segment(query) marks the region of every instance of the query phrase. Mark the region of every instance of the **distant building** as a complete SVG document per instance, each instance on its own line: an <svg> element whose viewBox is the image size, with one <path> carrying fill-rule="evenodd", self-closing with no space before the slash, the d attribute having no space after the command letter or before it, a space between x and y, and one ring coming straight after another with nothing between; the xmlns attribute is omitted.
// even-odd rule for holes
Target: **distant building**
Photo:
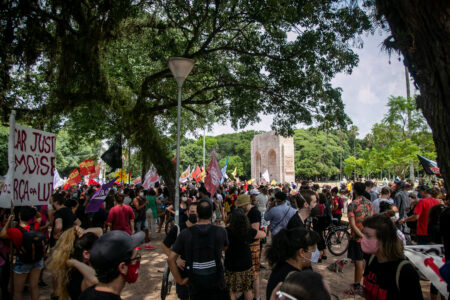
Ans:
<svg viewBox="0 0 450 300"><path fill-rule="evenodd" d="M274 180L281 183L286 183L295 182L294 148L293 136L285 138L281 136L276 135L274 131L264 133L254 136L254 137L251 143L251 175L257 182L261 182L261 178L268 174L270 181Z"/></svg>

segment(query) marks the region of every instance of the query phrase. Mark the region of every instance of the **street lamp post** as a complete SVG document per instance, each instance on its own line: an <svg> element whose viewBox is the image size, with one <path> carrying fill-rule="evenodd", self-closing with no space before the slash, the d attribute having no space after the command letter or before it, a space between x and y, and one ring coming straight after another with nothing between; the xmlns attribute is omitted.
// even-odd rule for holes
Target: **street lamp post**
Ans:
<svg viewBox="0 0 450 300"><path fill-rule="evenodd" d="M186 58L177 57L169 58L168 65L170 70L177 81L178 91L177 119L177 139L176 162L176 167L175 190L175 224L179 225L179 205L180 201L179 192L179 177L180 149L180 134L181 112L181 89L184 82L187 77L191 71L194 65L194 60Z"/></svg>

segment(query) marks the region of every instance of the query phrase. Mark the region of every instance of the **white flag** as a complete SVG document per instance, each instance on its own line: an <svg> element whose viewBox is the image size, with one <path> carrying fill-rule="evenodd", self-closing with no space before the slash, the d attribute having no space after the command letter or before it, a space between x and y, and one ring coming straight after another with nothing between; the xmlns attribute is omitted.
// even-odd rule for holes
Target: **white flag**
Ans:
<svg viewBox="0 0 450 300"><path fill-rule="evenodd" d="M266 182L270 182L269 173L267 169L266 170L262 175L261 179L265 180Z"/></svg>
<svg viewBox="0 0 450 300"><path fill-rule="evenodd" d="M64 185L65 181L60 176L56 168L54 169L53 184L53 190L54 190L63 185Z"/></svg>

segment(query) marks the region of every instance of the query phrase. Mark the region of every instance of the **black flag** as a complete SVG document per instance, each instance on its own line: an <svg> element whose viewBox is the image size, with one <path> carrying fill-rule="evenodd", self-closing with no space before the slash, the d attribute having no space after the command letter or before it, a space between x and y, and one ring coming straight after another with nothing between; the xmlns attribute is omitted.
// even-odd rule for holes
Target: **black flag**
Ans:
<svg viewBox="0 0 450 300"><path fill-rule="evenodd" d="M102 154L101 159L107 163L112 169L109 173L113 172L114 170L118 168L122 168L122 147L120 143L114 143L106 152Z"/></svg>
<svg viewBox="0 0 450 300"><path fill-rule="evenodd" d="M435 175L439 177L440 178L442 178L442 176L440 172L440 170L436 162L419 155L417 155L423 167L425 172L429 175Z"/></svg>

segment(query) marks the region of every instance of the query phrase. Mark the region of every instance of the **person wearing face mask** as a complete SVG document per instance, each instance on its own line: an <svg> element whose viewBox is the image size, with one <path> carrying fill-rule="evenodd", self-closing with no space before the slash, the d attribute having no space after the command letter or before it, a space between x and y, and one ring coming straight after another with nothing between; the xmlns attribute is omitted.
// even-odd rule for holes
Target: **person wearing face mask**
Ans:
<svg viewBox="0 0 450 300"><path fill-rule="evenodd" d="M174 225L166 236L162 244L162 248L165 254L169 256L172 247L175 242L179 232L196 224L198 216L197 213L197 208L198 202L192 202L189 206L188 210L186 210L187 216L187 220L179 225L179 229ZM176 283L176 292L180 300L181 299L189 299L189 290L187 286L183 286ZM185 260L178 258L177 263L181 277L186 278L187 276L184 270L185 266Z"/></svg>
<svg viewBox="0 0 450 300"><path fill-rule="evenodd" d="M140 261L141 257L136 248L143 242L145 235L143 231L131 236L122 231L114 230L105 234L95 242L90 252L90 262L95 270L99 283L86 289L77 300L121 300L120 296L121 292L127 283L132 284L138 279L138 271L140 267Z"/></svg>
<svg viewBox="0 0 450 300"><path fill-rule="evenodd" d="M419 276L413 265L406 260L403 253L403 245L397 235L397 230L390 218L382 214L377 214L372 216L365 218L363 222L361 248L364 253L371 255L366 266L364 274L364 291L365 299L371 300L380 299L384 299L388 300L395 299L414 299L421 300L423 297Z"/></svg>
<svg viewBox="0 0 450 300"><path fill-rule="evenodd" d="M150 239L149 238L149 233L146 222L146 207L148 202L145 198L144 191L142 187L138 189L138 191L137 196L133 199L133 203L132 207L134 211L135 217L135 232L144 231L145 233L145 243L149 243ZM149 244L146 244L147 249L151 249Z"/></svg>
<svg viewBox="0 0 450 300"><path fill-rule="evenodd" d="M266 253L266 257L272 269L267 285L266 294L266 299L270 299L273 289L281 282L283 282L288 274L293 271L297 271L312 270L311 263L317 263L320 255L320 253L317 248L317 244L319 240L319 236L316 232L307 230L303 228L295 228L290 230L284 229L280 230L280 232L272 237L272 242L269 246Z"/></svg>

